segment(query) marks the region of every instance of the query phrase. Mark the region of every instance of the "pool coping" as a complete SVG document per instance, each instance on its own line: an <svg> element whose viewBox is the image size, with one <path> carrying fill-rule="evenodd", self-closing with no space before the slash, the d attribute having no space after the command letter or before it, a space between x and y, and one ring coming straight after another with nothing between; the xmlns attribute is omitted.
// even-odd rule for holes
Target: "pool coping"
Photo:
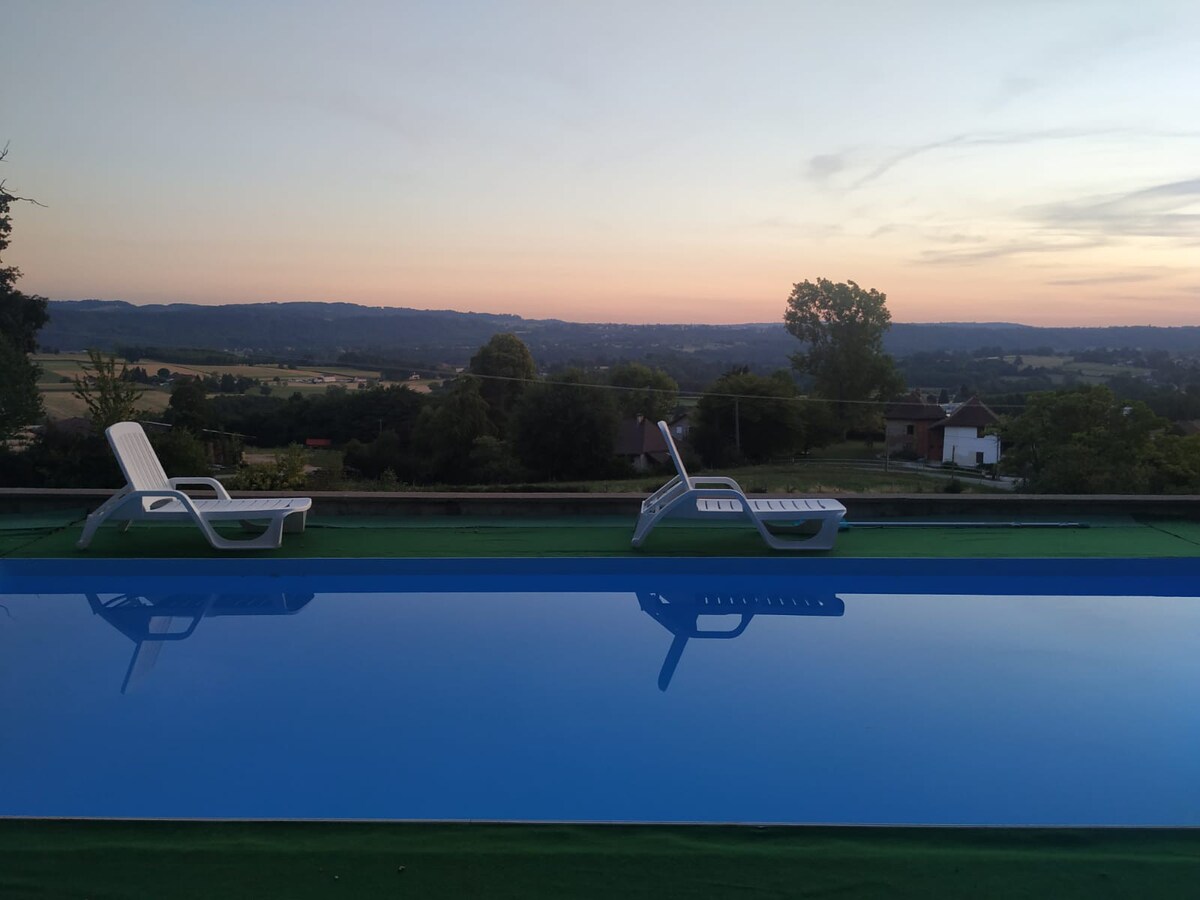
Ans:
<svg viewBox="0 0 1200 900"><path fill-rule="evenodd" d="M302 491L282 492L231 492L234 497L287 497L301 494L313 499L313 515L420 516L588 516L607 515L636 516L647 493L368 492ZM851 518L987 514L1061 516L1131 515L1164 518L1200 518L1200 495L950 494L806 493L794 496L833 498L847 506ZM109 489L39 488L0 488L0 513L18 513L68 508L94 509L114 493Z"/></svg>

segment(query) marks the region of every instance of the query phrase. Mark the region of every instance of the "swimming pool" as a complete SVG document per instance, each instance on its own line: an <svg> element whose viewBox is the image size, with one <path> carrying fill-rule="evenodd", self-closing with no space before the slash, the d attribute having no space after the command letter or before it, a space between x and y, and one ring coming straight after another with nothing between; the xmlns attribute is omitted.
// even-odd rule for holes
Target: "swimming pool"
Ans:
<svg viewBox="0 0 1200 900"><path fill-rule="evenodd" d="M1199 825L1200 560L1059 560L633 559L352 560L0 560L0 770L6 774L0 816L1045 825Z"/></svg>

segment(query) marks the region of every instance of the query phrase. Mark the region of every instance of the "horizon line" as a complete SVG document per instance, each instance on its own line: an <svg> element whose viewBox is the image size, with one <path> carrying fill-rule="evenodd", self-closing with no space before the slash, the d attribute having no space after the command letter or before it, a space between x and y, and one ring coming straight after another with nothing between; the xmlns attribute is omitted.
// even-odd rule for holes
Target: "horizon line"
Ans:
<svg viewBox="0 0 1200 900"><path fill-rule="evenodd" d="M437 308L367 304L340 300L261 300L203 303L180 301L151 301L141 302L91 297L74 299L47 298L50 303L119 303L134 307L177 306L208 308L272 305L342 305L374 310L403 310L412 312L443 313L514 318L530 322L561 322L566 324L600 326L608 325L632 327L694 327L698 326L721 328L767 327L784 325L782 321L754 321L727 323L697 322L657 322L583 321L556 317L532 318L516 313L483 312L442 307ZM988 327L1016 327L1041 330L1066 328L1077 329L1137 328L1199 328L1200 323L1154 324L1150 323L1093 325L1077 324L1037 325L1009 321L919 320L893 321L892 325L965 326Z"/></svg>

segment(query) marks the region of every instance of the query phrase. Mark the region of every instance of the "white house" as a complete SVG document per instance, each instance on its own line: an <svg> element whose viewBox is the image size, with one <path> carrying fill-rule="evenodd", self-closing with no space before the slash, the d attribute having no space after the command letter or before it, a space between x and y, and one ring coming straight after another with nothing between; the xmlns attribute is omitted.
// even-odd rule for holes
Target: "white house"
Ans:
<svg viewBox="0 0 1200 900"><path fill-rule="evenodd" d="M987 434L985 430L998 423L999 417L976 397L972 397L951 415L929 427L931 442L936 442L940 433L941 445L940 457L944 463L952 462L959 466L970 467L999 463L1001 452L999 437L994 434Z"/></svg>

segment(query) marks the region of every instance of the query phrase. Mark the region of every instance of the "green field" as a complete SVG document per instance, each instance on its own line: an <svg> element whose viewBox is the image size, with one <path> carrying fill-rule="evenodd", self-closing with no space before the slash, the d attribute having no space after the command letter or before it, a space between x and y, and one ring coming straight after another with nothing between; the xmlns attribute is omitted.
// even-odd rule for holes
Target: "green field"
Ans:
<svg viewBox="0 0 1200 900"><path fill-rule="evenodd" d="M218 377L227 374L269 381L278 376L283 379L309 379L324 375L378 379L381 373L377 370L346 367L310 367L290 369L281 367L277 364L189 365L179 364L145 357L129 367L138 366L153 374L160 368L167 368L173 373L192 376L214 375ZM44 369L44 378L58 376L73 377L81 373L83 365L87 362L86 354L67 353L63 354L38 354L33 357L33 361Z"/></svg>
<svg viewBox="0 0 1200 900"><path fill-rule="evenodd" d="M1069 356L1055 356L1021 355L1022 366L1052 370L1052 377L1057 374L1065 377L1054 379L1061 383L1067 380L1065 376L1072 375L1078 380L1091 384L1101 384L1116 376L1125 375L1144 377L1150 374L1150 370L1139 367L1125 365L1077 361ZM1018 356L1010 355L1002 358L1007 362L1014 363Z"/></svg>
<svg viewBox="0 0 1200 900"><path fill-rule="evenodd" d="M135 364L153 375L161 368L167 368L174 374L196 377L229 375L259 379L271 389L271 396L286 398L298 392L304 395L323 393L332 386L356 391L356 385L346 381L331 383L313 383L312 379L324 376L378 380L381 374L379 370L337 366L292 369L282 368L278 364L189 366L152 359L142 359ZM81 375L88 356L80 353L36 354L32 360L42 369L38 384L48 417L53 420L87 415L86 406L82 400L73 396L73 379ZM169 401L169 389L143 385L144 394L135 408L146 413L162 413ZM428 393L432 386L441 382L437 379L388 383L403 384L418 393Z"/></svg>

